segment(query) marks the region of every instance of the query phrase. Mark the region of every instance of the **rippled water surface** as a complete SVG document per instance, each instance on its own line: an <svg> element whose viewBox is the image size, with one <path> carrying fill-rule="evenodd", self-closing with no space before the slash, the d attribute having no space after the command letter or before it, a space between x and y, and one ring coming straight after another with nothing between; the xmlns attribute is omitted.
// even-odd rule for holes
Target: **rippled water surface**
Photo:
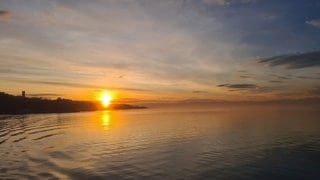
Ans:
<svg viewBox="0 0 320 180"><path fill-rule="evenodd" d="M180 110L163 111L159 110L146 109L142 110L93 112L64 114L50 114L7 116L1 116L0 123L0 179L10 178L15 179L129 179L258 179L320 179L320 113L315 111L284 111L268 110L261 111L239 110L226 110L222 111L208 110L204 111Z"/></svg>

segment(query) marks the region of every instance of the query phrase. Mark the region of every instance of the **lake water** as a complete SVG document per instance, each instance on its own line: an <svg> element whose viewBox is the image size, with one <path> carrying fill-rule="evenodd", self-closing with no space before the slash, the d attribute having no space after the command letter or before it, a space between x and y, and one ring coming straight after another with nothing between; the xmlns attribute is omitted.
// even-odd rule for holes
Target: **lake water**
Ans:
<svg viewBox="0 0 320 180"><path fill-rule="evenodd" d="M320 112L313 110L220 110L209 109L203 110L184 109L177 110L143 109L141 110L115 111L56 114L23 115L15 116L1 116L0 125L0 179L124 179L285 179L320 179Z"/></svg>

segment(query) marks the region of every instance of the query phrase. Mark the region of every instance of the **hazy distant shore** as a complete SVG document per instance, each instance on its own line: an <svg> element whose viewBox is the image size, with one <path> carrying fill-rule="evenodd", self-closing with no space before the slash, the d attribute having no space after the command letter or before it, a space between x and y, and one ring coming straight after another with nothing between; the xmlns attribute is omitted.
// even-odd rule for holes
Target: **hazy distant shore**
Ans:
<svg viewBox="0 0 320 180"><path fill-rule="evenodd" d="M58 98L53 100L38 98L32 98L20 96L15 96L0 92L0 114L9 114L7 115L23 114L56 113L67 113L82 112L106 110L124 110L135 109L156 108L154 109L162 108L163 110L168 109L182 109L186 108L192 111L210 109L217 109L215 110L224 109L224 110L231 109L253 110L262 109L294 109L299 109L320 110L320 99L318 98L299 99L291 100L256 101L243 101L239 102L219 101L191 101L169 102L145 103L140 103L140 105L120 104L110 104L107 108L103 107L101 103L97 101L75 101L67 99Z"/></svg>
<svg viewBox="0 0 320 180"><path fill-rule="evenodd" d="M67 99L58 98L54 100L45 99L39 98L32 98L20 96L16 96L0 92L0 114L26 114L49 113L63 113L84 112L88 111L111 110L118 110L139 109L143 109L147 107L142 106L138 106L126 104L111 104L106 108L102 106L99 102L89 101L75 101Z"/></svg>

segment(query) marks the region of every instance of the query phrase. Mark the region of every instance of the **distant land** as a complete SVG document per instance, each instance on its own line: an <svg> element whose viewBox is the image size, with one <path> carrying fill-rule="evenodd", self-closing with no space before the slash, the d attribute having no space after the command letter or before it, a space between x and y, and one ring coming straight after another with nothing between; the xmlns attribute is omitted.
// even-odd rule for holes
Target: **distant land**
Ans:
<svg viewBox="0 0 320 180"><path fill-rule="evenodd" d="M110 110L114 110L137 109L142 109L147 107L141 106L135 106L127 104L111 104L106 108L102 106L100 102L90 101L76 101L62 98L58 98L54 100L39 98L33 98L25 97L24 91L21 96L17 96L11 95L0 91L0 114L20 114L43 113L65 113L76 112L89 111Z"/></svg>
<svg viewBox="0 0 320 180"><path fill-rule="evenodd" d="M251 100L243 101L229 101L225 100L203 99L190 99L179 101L174 102L166 101L159 101L155 103L149 102L144 103L140 103L141 105L152 108L165 108L169 109L174 108L189 108L190 110L203 109L201 110L208 109L235 109L233 108L242 109L254 110L258 108L279 109L286 109L290 110L298 108L299 109L304 109L320 111L320 97L309 97L311 98L291 99L264 100L250 101Z"/></svg>

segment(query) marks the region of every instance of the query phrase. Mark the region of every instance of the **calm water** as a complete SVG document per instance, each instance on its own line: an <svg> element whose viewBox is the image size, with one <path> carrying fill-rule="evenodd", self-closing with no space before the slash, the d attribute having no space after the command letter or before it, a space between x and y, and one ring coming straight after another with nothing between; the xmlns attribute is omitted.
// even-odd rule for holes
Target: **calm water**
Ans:
<svg viewBox="0 0 320 180"><path fill-rule="evenodd" d="M201 111L179 110L166 111L162 110L145 109L141 110L61 114L48 114L1 117L0 124L0 179L10 178L15 179L129 179L258 179L320 179L320 113L315 111L263 110L259 111L247 110L205 110Z"/></svg>

